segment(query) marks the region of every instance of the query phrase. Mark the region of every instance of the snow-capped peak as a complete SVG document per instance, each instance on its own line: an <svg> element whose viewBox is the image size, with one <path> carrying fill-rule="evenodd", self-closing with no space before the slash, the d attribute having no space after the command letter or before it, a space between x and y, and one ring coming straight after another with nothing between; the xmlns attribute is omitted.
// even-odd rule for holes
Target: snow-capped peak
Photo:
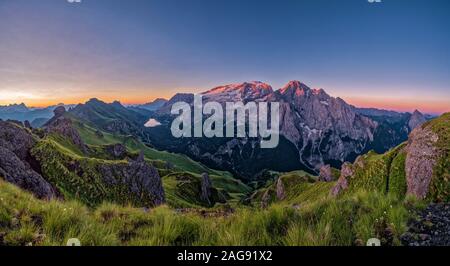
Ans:
<svg viewBox="0 0 450 266"><path fill-rule="evenodd" d="M205 100L210 101L224 102L229 101L235 101L252 100L262 98L267 95L273 92L272 87L265 83L258 81L253 81L251 82L247 82L227 85L216 87L210 90L203 93L202 94Z"/></svg>

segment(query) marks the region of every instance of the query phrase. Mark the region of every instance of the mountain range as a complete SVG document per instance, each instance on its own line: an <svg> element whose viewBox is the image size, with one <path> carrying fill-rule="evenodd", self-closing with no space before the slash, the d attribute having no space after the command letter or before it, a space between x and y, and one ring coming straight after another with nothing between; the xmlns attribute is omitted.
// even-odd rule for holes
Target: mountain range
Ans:
<svg viewBox="0 0 450 266"><path fill-rule="evenodd" d="M271 86L263 82L253 81L216 87L202 93L204 103L212 101L221 103L241 101L245 103L252 101L280 102L280 142L277 148L268 150L259 148L259 138L222 138L178 139L171 136L170 125L175 116L170 114L171 106L176 102L182 101L193 104L194 94L180 93L167 100L159 99L143 105L125 106L118 101L108 104L97 99L92 99L85 103L69 107L69 113L92 126L113 134L131 135L139 137L146 145L162 150L185 154L193 159L213 168L229 171L245 180L260 180L266 170L284 171L303 170L316 175L322 166L327 165L338 168L346 161L354 161L357 156L372 150L381 153L405 141L411 131L431 118L417 111L409 113L354 107L340 98L335 98L329 95L322 89L313 89L298 81L291 81L278 90L273 90ZM55 107L33 110L28 110L23 104L3 108L0 112L6 117L23 121L32 119L40 115L46 118ZM158 122L161 126L147 128L143 125L151 118ZM40 125L30 123L35 127ZM41 124L46 121L43 117Z"/></svg>
<svg viewBox="0 0 450 266"><path fill-rule="evenodd" d="M60 106L64 106L67 110L76 106L74 105L66 105L62 103L53 106L49 106L44 108L32 108L28 107L23 103L19 104L13 104L4 106L0 106L0 119L7 120L27 121L34 127L40 127L44 125L46 121L48 121L53 115L53 110Z"/></svg>
<svg viewBox="0 0 450 266"><path fill-rule="evenodd" d="M259 148L257 144L260 140L251 138L211 140L200 139L178 140L170 137L168 126L173 118L170 114L171 105L178 101L193 102L193 94L177 94L156 111L152 117L162 122L162 127L147 129L148 136L155 147L184 153L195 159L217 168L228 170L246 179L255 177L268 168L272 170L285 171L300 169L316 174L323 165L328 164L338 168L344 161L352 161L359 155L373 149L380 154L406 140L409 133L416 127L426 121L427 117L417 111L412 114L380 110L357 108L348 104L340 98L331 97L322 89L312 89L298 81L291 81L282 88L274 91L270 85L258 81L220 86L202 93L204 102L214 101L220 103L241 101L245 103L251 101L276 101L280 103L281 139L278 148L267 151ZM168 136L161 141L163 134Z"/></svg>

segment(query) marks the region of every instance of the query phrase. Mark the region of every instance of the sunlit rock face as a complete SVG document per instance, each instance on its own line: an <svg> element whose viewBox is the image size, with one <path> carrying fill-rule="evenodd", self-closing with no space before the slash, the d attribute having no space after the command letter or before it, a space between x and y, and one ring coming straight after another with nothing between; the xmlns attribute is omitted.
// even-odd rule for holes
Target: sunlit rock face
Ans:
<svg viewBox="0 0 450 266"><path fill-rule="evenodd" d="M245 103L252 101L257 102L265 101L270 102L280 102L280 131L284 144L272 151L272 154L289 154L290 167L294 169L303 169L318 173L321 166L328 164L334 167L339 167L344 161L351 161L369 148L374 138L374 132L378 124L369 118L356 112L355 108L339 98L330 97L323 89L313 89L298 81L291 81L279 90L274 91L270 85L257 81L219 86L202 93L203 103L214 101L221 103L241 101ZM273 155L266 154L260 149L258 139L244 138L220 140L191 140L177 144L177 148L183 146L183 151L194 158L230 170L242 173L248 170L254 174L266 167L271 168L280 164ZM192 105L193 101L193 94L177 94L158 110L159 115L170 116L170 108L176 101L184 101ZM268 162L257 166L248 162L263 162ZM204 145L207 141L211 145ZM253 169L246 169L248 165ZM285 165L289 163L284 159Z"/></svg>
<svg viewBox="0 0 450 266"><path fill-rule="evenodd" d="M377 123L366 117L356 113L353 106L349 105L342 99L329 96L323 89L312 89L298 81L291 81L276 93L275 99L282 102L282 114L281 133L297 147L300 153L300 160L317 172L326 161L336 161L341 163L345 161L354 154L359 154L365 150L370 142L373 141L373 134L377 126Z"/></svg>

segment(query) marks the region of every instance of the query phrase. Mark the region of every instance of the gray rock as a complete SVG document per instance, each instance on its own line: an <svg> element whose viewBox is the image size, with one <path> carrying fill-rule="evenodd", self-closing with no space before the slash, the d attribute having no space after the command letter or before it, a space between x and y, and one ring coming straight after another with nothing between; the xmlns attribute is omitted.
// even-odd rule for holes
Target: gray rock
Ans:
<svg viewBox="0 0 450 266"><path fill-rule="evenodd" d="M342 192L340 191L346 190L348 187L348 183L347 178L351 177L354 173L353 172L351 163L345 162L342 167L341 170L341 174L336 184L331 190L331 194L334 196L336 196Z"/></svg>
<svg viewBox="0 0 450 266"><path fill-rule="evenodd" d="M118 143L116 144L108 145L106 148L106 150L113 158L118 159L123 159L125 158L127 154L127 150L125 146L122 144Z"/></svg>
<svg viewBox="0 0 450 266"><path fill-rule="evenodd" d="M63 106L58 106L54 111L55 116L47 122L44 126L44 128L47 134L58 134L68 139L80 149L83 153L87 153L87 148L80 136L78 132L74 127L72 121L68 118L64 117L65 109Z"/></svg>
<svg viewBox="0 0 450 266"><path fill-rule="evenodd" d="M8 122L4 122L0 121L0 146L1 146L11 151L17 155L21 160L26 160L29 156L29 150L34 146L36 142L30 133L22 127L16 124Z"/></svg>
<svg viewBox="0 0 450 266"><path fill-rule="evenodd" d="M211 199L212 191L211 193L212 188L212 184L209 176L207 173L203 173L201 177L201 200L208 203L209 206L211 203Z"/></svg>
<svg viewBox="0 0 450 266"><path fill-rule="evenodd" d="M320 168L319 177L319 181L325 182L329 182L333 181L333 177L331 167L330 165L325 165Z"/></svg>
<svg viewBox="0 0 450 266"><path fill-rule="evenodd" d="M420 126L424 124L427 120L423 114L417 110L415 110L411 116L408 122L408 126L410 130L411 131Z"/></svg>
<svg viewBox="0 0 450 266"><path fill-rule="evenodd" d="M281 178L278 178L276 188L277 199L280 200L284 200L286 197L285 191L285 187L283 182Z"/></svg>
<svg viewBox="0 0 450 266"><path fill-rule="evenodd" d="M24 121L24 126L29 129L32 129L32 127L29 121L27 120Z"/></svg>
<svg viewBox="0 0 450 266"><path fill-rule="evenodd" d="M141 199L143 204L150 203L150 205L155 206L165 203L165 194L162 186L162 182L157 170L151 165L144 160L137 159L133 161L133 160L123 164L100 164L96 166L101 175L104 182L109 185L114 186L125 186L132 197Z"/></svg>
<svg viewBox="0 0 450 266"><path fill-rule="evenodd" d="M278 100L285 103L281 110L282 116L281 133L297 147L301 153L301 159L315 171L328 160L339 160L343 162L353 153L359 154L364 151L368 143L372 142L374 132L377 127L377 123L366 117L358 114L353 107L341 99L331 97L323 89L311 89L307 86L297 81L291 81L284 87L277 92ZM326 140L327 146L320 145ZM308 151L304 154L303 155L303 151Z"/></svg>
<svg viewBox="0 0 450 266"><path fill-rule="evenodd" d="M7 122L0 122L0 177L3 177L7 181L33 193L36 197L44 199L49 199L57 197L57 191L38 173L31 167L30 163L33 159L30 154L30 149L35 145L35 141L30 133L25 129L15 124Z"/></svg>
<svg viewBox="0 0 450 266"><path fill-rule="evenodd" d="M428 192L436 160L439 155L437 149L434 145L438 139L438 135L428 128L417 127L410 135L406 149L407 154L405 164L405 169L407 185L407 193L415 196L419 198L425 198Z"/></svg>

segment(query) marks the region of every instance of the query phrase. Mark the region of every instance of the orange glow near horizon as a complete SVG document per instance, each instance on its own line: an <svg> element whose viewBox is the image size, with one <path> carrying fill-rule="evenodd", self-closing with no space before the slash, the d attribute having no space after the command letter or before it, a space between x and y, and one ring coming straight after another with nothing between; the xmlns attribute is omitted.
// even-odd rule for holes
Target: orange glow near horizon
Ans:
<svg viewBox="0 0 450 266"><path fill-rule="evenodd" d="M68 104L74 104L85 103L90 99L95 98L108 103L119 101L123 104L142 104L150 102L158 98L170 99L176 92L192 92L196 89L186 88L174 89L169 90L159 89L116 89L107 93L94 90L87 92L83 91L82 96L81 93L72 93L70 96L65 93L61 96L56 95L54 96L50 96L34 94L19 94L18 96L14 95L14 97L0 97L0 105L18 104L23 103L29 107L41 108L59 104L61 103ZM127 94L123 92L127 90ZM158 93L154 93L156 90Z"/></svg>
<svg viewBox="0 0 450 266"><path fill-rule="evenodd" d="M427 100L413 101L393 99L368 98L354 97L347 97L343 99L348 103L358 107L371 108L390 110L401 112L412 112L416 109L423 113L436 114L440 114L450 112L450 104L444 100L440 101L436 100Z"/></svg>
<svg viewBox="0 0 450 266"><path fill-rule="evenodd" d="M18 104L23 103L29 107L40 108L44 108L50 106L56 105L61 103L68 104L75 104L84 103L93 98L97 98L102 101L109 103L116 101L120 101L123 104L129 105L134 104L142 104L150 102L158 98L166 98L164 97L144 97L146 98L139 97L135 97L124 99L123 100L119 97L106 96L102 97L91 97L69 98L61 99L43 100L45 101L37 100L26 100L13 102L9 101L0 100L0 105Z"/></svg>
<svg viewBox="0 0 450 266"><path fill-rule="evenodd" d="M97 98L108 103L118 100L123 104L142 104L150 102L158 98L170 99L175 94L171 91L166 91L168 92L156 95L143 92L126 96L116 93L101 95L88 95L81 97L56 97L52 99L44 100L39 98L37 99L16 99L12 100L4 99L0 99L0 105L16 104L23 103L30 107L40 108L58 104L60 103L69 104L73 104L84 103L92 98ZM417 101L379 98L367 97L342 97L348 103L358 107L373 108L398 111L401 112L412 112L416 109L424 113L437 114L441 114L446 112L450 112L450 106L447 101L429 100L423 100Z"/></svg>

